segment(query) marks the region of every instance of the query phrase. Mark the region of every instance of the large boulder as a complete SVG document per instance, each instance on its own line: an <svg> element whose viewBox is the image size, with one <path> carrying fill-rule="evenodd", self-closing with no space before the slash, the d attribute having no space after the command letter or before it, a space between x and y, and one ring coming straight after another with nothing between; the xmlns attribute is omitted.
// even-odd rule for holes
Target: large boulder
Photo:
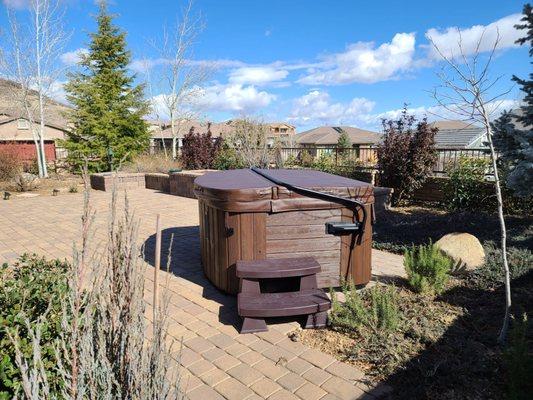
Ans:
<svg viewBox="0 0 533 400"><path fill-rule="evenodd" d="M445 254L454 260L454 267L452 273L456 274L467 273L483 265L485 261L485 252L479 240L473 235L466 233L451 233L445 235L434 244Z"/></svg>

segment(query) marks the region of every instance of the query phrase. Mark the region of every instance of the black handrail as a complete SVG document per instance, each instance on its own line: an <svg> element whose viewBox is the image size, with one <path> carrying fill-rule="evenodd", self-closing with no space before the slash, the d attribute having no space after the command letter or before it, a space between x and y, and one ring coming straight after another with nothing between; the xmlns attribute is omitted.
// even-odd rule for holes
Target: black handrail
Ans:
<svg viewBox="0 0 533 400"><path fill-rule="evenodd" d="M364 203L353 199L337 196L327 193L320 192L298 186L293 185L275 178L266 173L260 169L252 166L251 170L279 186L282 186L296 193L306 196L335 203L340 204L354 211L357 220L359 223L359 218L357 210L359 207L362 211L363 216L361 224L363 225L359 231L358 244L360 244L366 226L367 218L367 212Z"/></svg>

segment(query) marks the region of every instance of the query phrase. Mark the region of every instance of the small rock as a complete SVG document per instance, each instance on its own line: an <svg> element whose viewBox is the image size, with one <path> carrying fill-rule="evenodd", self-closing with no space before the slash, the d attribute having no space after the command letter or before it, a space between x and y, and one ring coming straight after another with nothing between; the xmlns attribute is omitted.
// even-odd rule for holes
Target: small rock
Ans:
<svg viewBox="0 0 533 400"><path fill-rule="evenodd" d="M300 341L300 333L298 331L294 331L294 332L289 333L288 337L289 337L291 341L296 342Z"/></svg>
<svg viewBox="0 0 533 400"><path fill-rule="evenodd" d="M451 233L444 236L435 243L435 244L440 250L454 261L454 266L451 272L456 275L470 272L483 265L485 261L485 252L479 240L473 235L466 233Z"/></svg>

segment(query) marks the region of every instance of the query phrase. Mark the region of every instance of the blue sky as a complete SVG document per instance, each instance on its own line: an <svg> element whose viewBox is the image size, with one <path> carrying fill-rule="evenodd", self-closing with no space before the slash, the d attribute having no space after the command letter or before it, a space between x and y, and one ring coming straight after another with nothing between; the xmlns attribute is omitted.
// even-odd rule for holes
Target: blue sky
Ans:
<svg viewBox="0 0 533 400"><path fill-rule="evenodd" d="M194 44L194 60L214 62L209 79L202 84L201 98L196 105L204 118L219 121L243 115L254 115L264 120L288 121L296 125L299 131L319 125L350 125L378 130L381 116L394 116L405 102L419 115L427 114L430 119L438 119L434 115L436 103L428 92L439 83L436 74L442 65L425 36L430 35L447 51L457 51L457 36L455 26L461 28L464 46L469 52L485 26L485 47L493 39L497 26L502 39L492 66L492 76L504 75L494 92L512 87L511 74L526 76L530 69L527 48L514 45L514 40L523 35L512 27L520 17L523 1L390 1L248 0L196 0L193 15L201 14L205 26ZM117 14L116 23L127 32L128 42L134 61L132 68L138 71L139 81L145 79L144 68L139 67L138 60L157 60L161 55L147 42L160 39L163 27L174 24L185 5L183 1L114 0L110 4L111 11ZM96 29L92 15L97 11L94 0L65 0L67 25L73 32L61 60L67 65L75 59L74 52L87 47L87 33ZM522 95L515 86L506 96L502 107L514 106ZM26 0L2 0L23 8ZM164 92L164 87L156 84L154 96ZM3 27L7 20L2 13L0 23ZM151 76L158 74L155 66Z"/></svg>

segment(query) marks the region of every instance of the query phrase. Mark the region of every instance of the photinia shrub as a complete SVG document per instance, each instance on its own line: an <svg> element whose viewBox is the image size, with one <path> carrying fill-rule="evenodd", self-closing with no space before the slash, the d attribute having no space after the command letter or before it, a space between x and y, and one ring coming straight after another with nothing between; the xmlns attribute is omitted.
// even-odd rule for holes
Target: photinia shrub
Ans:
<svg viewBox="0 0 533 400"><path fill-rule="evenodd" d="M194 131L194 127L184 136L181 157L181 161L185 169L205 169L212 168L216 155L221 147L221 138L213 138L210 129L210 123L208 126L207 132L202 134Z"/></svg>
<svg viewBox="0 0 533 400"><path fill-rule="evenodd" d="M398 120L383 120L384 138L377 151L378 161L378 167L380 174L380 185L393 188L392 204L396 205L402 200L410 197L415 190L420 188L430 174L437 159L434 137L438 130L429 126L426 119L418 122L414 116L408 114L406 107Z"/></svg>

